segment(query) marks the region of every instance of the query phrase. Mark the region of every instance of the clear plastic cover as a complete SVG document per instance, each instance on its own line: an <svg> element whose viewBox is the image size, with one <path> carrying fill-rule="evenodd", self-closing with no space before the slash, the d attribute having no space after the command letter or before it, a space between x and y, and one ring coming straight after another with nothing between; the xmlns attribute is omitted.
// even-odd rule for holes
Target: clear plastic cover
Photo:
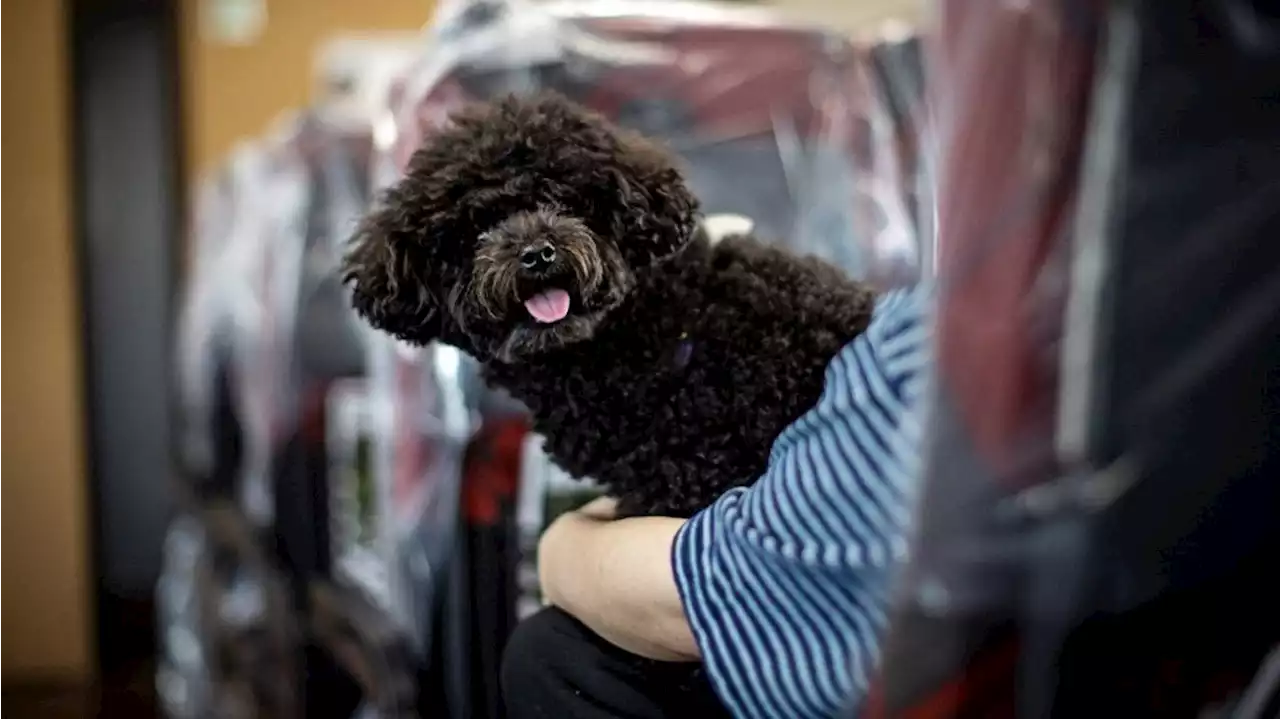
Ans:
<svg viewBox="0 0 1280 719"><path fill-rule="evenodd" d="M416 62L394 91L393 110L397 129L391 149L394 166L402 167L424 138L462 106L508 94L553 90L626 126L667 142L685 161L685 171L707 214L749 217L757 233L802 253L816 254L869 281L892 285L913 279L921 265L920 226L931 213L917 199L921 163L916 149L921 120L915 71L891 52L874 53L839 35L789 24L761 9L703 3L594 1L537 3L519 0L445 3L430 34L435 44ZM893 37L899 56L911 56L916 44Z"/></svg>
<svg viewBox="0 0 1280 719"><path fill-rule="evenodd" d="M234 524L244 532L269 528L273 517L268 474L273 423L281 410L279 360L287 357L270 340L273 295L266 289L289 272L272 269L282 258L279 241L290 237L288 219L302 203L303 193L289 189L267 144L241 144L226 167L205 185L197 203L192 241L192 260L178 328L177 373L182 422L179 447L194 499L232 500L240 509ZM285 706L293 689L287 646L277 634L295 621L280 600L282 583L259 558L251 562L198 520L208 518L203 504L173 522L166 541L165 560L157 586L158 625L163 639L157 677L158 690L167 710L175 716L253 716L264 702Z"/></svg>
<svg viewBox="0 0 1280 719"><path fill-rule="evenodd" d="M297 629L295 619L288 611L285 585L268 570L261 554L244 544L243 524L219 513L216 531L186 513L174 519L165 538L162 572L156 588L159 646L156 680L157 697L167 716L179 718L218 717L295 716L297 705ZM237 537L228 541L229 532Z"/></svg>
<svg viewBox="0 0 1280 719"><path fill-rule="evenodd" d="M281 121L267 137L243 147L198 203L191 279L182 317L179 370L193 467L222 451L211 426L218 371L229 373L235 419L244 434L236 469L238 504L261 526L277 525L290 564L305 555L307 522L328 522L330 565L337 582L359 589L425 652L444 569L456 550L466 448L482 426L509 428L510 405L481 387L474 365L448 348L410 349L354 328L331 270L370 190L354 159L370 155L375 186L394 178L422 139L462 105L508 93L553 89L668 143L685 158L687 172L716 227L738 228L742 216L759 234L799 251L817 254L868 280L887 285L909 282L928 264L931 216L922 148L917 44L901 36L862 46L823 31L792 26L760 10L696 3L563 2L537 4L512 0L445 4L410 69L390 87L386 116L372 112L370 100L388 87L387 71L408 47L401 38L379 56L377 39L336 43L321 53L321 84L342 97ZM308 485L280 483L291 476L281 448L294 437L312 443L320 426L329 504L318 516L295 518ZM581 498L582 485L552 482L553 490L534 499L539 524ZM516 443L510 465L536 475L545 461L535 449L524 453ZM527 539L541 527L524 527ZM522 505L532 489L522 485Z"/></svg>
<svg viewBox="0 0 1280 719"><path fill-rule="evenodd" d="M368 336L354 316L336 271L343 248L371 193L374 118L368 107L369 83L386 90L388 55L404 56L405 47L393 44L383 53L375 46L344 47L329 54L324 76L346 73L357 85L341 82L327 102L281 119L264 137L242 145L224 168L202 187L192 229L192 262L180 316L177 375L182 403L184 465L197 486L222 470L233 477L214 494L233 501L236 515L254 525L259 550L274 555L269 575L239 574L229 600L261 594L273 580L292 584L294 597L304 594L308 583L327 580L331 569L351 567L349 547L369 540L361 533L351 534L347 510L366 511L370 506L361 493L370 486L369 427L375 414L365 379ZM191 678L176 684L172 668L161 679L167 688L188 693L174 701L204 717L223 702L224 688L204 688L189 662L179 668ZM181 594L187 568L175 565L162 576L161 589L172 609L159 618L164 629L182 633ZM376 556L377 562L399 562L394 571L406 577L422 569L408 553ZM201 628L204 641L234 630L233 617L218 617ZM401 614L430 612L430 603L397 594L394 606ZM385 501L374 505L404 535L406 521ZM192 516L205 520L211 496L197 491ZM440 472L456 485L458 459L445 458ZM368 598L388 601L386 570ZM358 589L371 590L363 575L349 574L339 579ZM174 527L175 543L190 533L183 524ZM428 628L422 616L414 615L406 623ZM391 422L377 428L390 438ZM441 521L442 533L453 531L449 521ZM447 507L439 512L451 521L454 513ZM423 506L411 498L405 511ZM435 514L420 520L436 525Z"/></svg>
<svg viewBox="0 0 1280 719"><path fill-rule="evenodd" d="M458 394L461 357L452 347L407 348L384 336L369 339L369 391L353 409L364 423L363 431L352 431L368 448L368 455L346 471L359 470L359 484L343 486L343 472L336 473L334 489L356 504L355 510L334 511L335 576L362 589L412 638L414 647L423 652L429 644L432 619L440 600L440 587L455 547L458 522L462 460L475 423L464 399Z"/></svg>
<svg viewBox="0 0 1280 719"><path fill-rule="evenodd" d="M883 694L867 714L899 717L924 696L941 704L940 716L969 716L966 699L935 699L933 692L964 673L974 646L993 645L990 662L1008 662L1005 625L1012 617L1024 563L1011 532L998 517L1010 496L1053 479L1058 468L1053 439L1059 357L1054 350L1061 336L1067 289L1070 231L1075 214L1080 151L1085 125L1094 39L1091 27L1063 24L1056 2L990 4L947 2L939 4L938 34L930 49L929 81L938 145L938 310L936 334L936 385L925 457L925 490L911 566L903 576L901 606L886 648ZM1011 666L997 664L986 669L995 684L1013 680Z"/></svg>
<svg viewBox="0 0 1280 719"><path fill-rule="evenodd" d="M161 629L159 640L160 645L156 681L157 695L167 715L176 719L198 719L212 703L213 682L207 638L204 626L204 604L209 598L201 596L197 576L208 557L204 527L189 516L180 516L171 523L165 538L161 575L156 587L157 624Z"/></svg>
<svg viewBox="0 0 1280 719"><path fill-rule="evenodd" d="M256 230L251 223L254 217L249 201L265 173L265 158L259 148L244 144L237 149L226 166L202 183L194 205L191 233L191 262L187 270L184 295L179 312L176 349L178 394L182 409L181 455L187 468L198 476L211 472L217 449L212 426L216 388L217 364L225 359L232 329L235 296L244 286L234 279L243 277L256 255Z"/></svg>
<svg viewBox="0 0 1280 719"><path fill-rule="evenodd" d="M935 387L925 457L925 488L910 567L904 572L880 682L864 716L1235 716L1234 702L1280 634L1273 574L1280 548L1276 394L1273 388L1280 330L1274 190L1280 177L1280 111L1272 100L1280 81L1280 26L1255 3L1174 1L1073 3L1045 0L994 3L942 0L929 63L938 148L938 292Z"/></svg>
<svg viewBox="0 0 1280 719"><path fill-rule="evenodd" d="M260 526L279 521L272 484L281 439L306 427L304 407L325 407L333 565L341 582L361 589L424 652L443 574L456 548L465 455L482 417L509 411L480 388L473 365L448 348L406 349L380 336L297 329L348 327L349 312L327 310L339 249L367 196L364 175L344 159L378 145L377 185L396 175L422 141L463 105L512 92L554 90L677 149L708 214L746 216L759 234L886 287L938 274L937 372L919 536L902 582L880 684L865 712L876 716L1150 715L1161 707L1221 707L1213 687L1240 687L1280 633L1272 569L1277 551L1274 364L1279 356L1276 242L1278 29L1258 3L1133 0L1107 3L942 1L928 55L930 112L924 112L919 42L884 35L866 44L786 23L761 9L680 2L461 0L443 3L416 59L391 88L385 116L365 117L373 91L353 94L360 101L291 118L264 140L242 146L199 196L177 351L185 459L200 475L222 450L212 426L220 365L228 367L245 439L240 505ZM192 559L208 548L207 533L185 521L174 525L161 594L171 659L185 652L182 631L193 631ZM525 543L556 512L532 437L525 443L521 502ZM186 703L168 683L171 703L185 713L209 695L203 654L187 654L161 681L185 673ZM246 575L228 595L261 593L266 581ZM317 178L339 190L316 202ZM368 74L386 87L386 64ZM324 376L323 392L299 378ZM338 322L311 324L310 311Z"/></svg>
<svg viewBox="0 0 1280 719"><path fill-rule="evenodd" d="M310 189L304 171L287 151L288 143L277 141L243 146L233 159L227 177L225 194L210 192L197 210L196 263L192 269L179 329L179 392L192 428L190 445L193 464L207 464L214 429L208 426L218 362L230 365L237 417L244 427L244 448L240 499L246 512L261 524L269 523L272 511L269 488L270 455L294 396L287 372L293 355L286 336L296 314L296 297L305 245L306 214Z"/></svg>
<svg viewBox="0 0 1280 719"><path fill-rule="evenodd" d="M300 374L348 374L350 352L334 354L331 345L345 344L314 335L338 332L351 319L335 273L345 241L369 201L374 119L368 95L383 96L391 73L387 64L407 54L402 41L380 50L353 42L332 44L324 54L323 84L334 83L329 99L308 110L283 116L262 138L240 144L227 163L201 183L193 212L190 261L178 325L177 378L189 431L183 433L191 467L207 466L212 449L207 417L212 413L213 382L219 363L232 365L238 417L245 425L247 476L269 475L271 447L297 428ZM320 332L310 332L317 312L334 316ZM256 507L270 501L259 498L245 501Z"/></svg>

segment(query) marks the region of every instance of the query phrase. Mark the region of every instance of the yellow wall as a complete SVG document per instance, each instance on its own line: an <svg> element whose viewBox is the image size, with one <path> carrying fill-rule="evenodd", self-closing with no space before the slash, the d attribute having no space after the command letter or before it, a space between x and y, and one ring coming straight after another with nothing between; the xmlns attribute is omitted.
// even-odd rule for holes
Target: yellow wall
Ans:
<svg viewBox="0 0 1280 719"><path fill-rule="evenodd" d="M199 11L205 0L182 0L184 88L189 167L198 174L215 167L240 138L260 135L281 112L306 105L312 93L312 66L315 50L332 35L361 30L414 30L428 22L433 4L430 0L268 0L266 31L250 46L232 46L209 41L200 31Z"/></svg>
<svg viewBox="0 0 1280 719"><path fill-rule="evenodd" d="M85 463L82 439L82 404L77 289L71 230L67 106L69 100L63 3L59 0L5 0L2 45L3 78L2 195L0 222L4 242L0 299L3 355L2 414L3 435L0 464L3 481L2 526L3 566L3 678L35 676L82 679L90 673L89 597L91 589L87 572Z"/></svg>

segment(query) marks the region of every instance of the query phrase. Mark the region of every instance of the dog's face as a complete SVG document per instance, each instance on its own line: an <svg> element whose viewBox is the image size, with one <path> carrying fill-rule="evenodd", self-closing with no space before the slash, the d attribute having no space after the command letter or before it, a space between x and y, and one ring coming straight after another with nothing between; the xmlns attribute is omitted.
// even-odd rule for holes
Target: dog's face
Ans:
<svg viewBox="0 0 1280 719"><path fill-rule="evenodd" d="M405 175L361 226L343 267L357 311L376 327L417 344L440 338L486 361L516 362L590 339L633 287L637 272L679 251L692 238L698 205L668 155L640 137L625 133L561 98L548 96L532 100L511 99L466 111L415 154Z"/></svg>

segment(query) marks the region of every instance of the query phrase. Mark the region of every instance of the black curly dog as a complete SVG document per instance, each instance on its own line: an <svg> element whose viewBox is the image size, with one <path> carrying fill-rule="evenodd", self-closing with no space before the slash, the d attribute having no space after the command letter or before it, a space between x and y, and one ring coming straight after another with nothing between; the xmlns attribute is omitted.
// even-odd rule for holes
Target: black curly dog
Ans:
<svg viewBox="0 0 1280 719"><path fill-rule="evenodd" d="M406 176L389 190L355 236L343 269L357 310L370 324L415 344L439 339L480 359L488 382L505 389L527 405L553 459L572 475L597 479L618 502L621 514L691 515L731 488L760 476L774 437L818 400L829 360L868 325L874 294L816 259L798 258L741 235L713 244L699 228L698 205L669 155L647 140L621 130L556 95L534 99L509 99L462 112L412 157Z"/></svg>

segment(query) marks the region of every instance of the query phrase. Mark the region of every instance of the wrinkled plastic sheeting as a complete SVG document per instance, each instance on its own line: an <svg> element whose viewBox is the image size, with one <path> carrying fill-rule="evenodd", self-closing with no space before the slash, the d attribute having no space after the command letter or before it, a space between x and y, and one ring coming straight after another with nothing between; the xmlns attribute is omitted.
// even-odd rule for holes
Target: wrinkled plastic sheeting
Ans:
<svg viewBox="0 0 1280 719"><path fill-rule="evenodd" d="M477 421L461 393L462 356L450 347L409 348L387 337L369 337L368 436L372 450L373 534L367 542L345 541L348 532L335 531L338 577L361 588L404 631L414 649L424 654L431 645L432 619L443 596L441 592L457 539L462 468L466 447Z"/></svg>
<svg viewBox="0 0 1280 719"><path fill-rule="evenodd" d="M879 683L862 712L867 717L1110 716L1232 716L1229 702L1280 635L1273 567L1280 553L1276 368L1280 363L1280 248L1276 244L1280 133L1280 31L1251 3L1136 0L1078 3L1041 0L1001 3L942 0L929 74L938 146L938 296L935 382L925 457L924 492L910 566L903 573Z"/></svg>
<svg viewBox="0 0 1280 719"><path fill-rule="evenodd" d="M932 210L919 149L925 114L920 102L917 46L907 38L893 38L900 51L878 53L833 33L789 24L761 9L688 2L621 2L614 0L538 3L520 0L444 3L429 33L430 46L391 91L390 174L403 167L425 137L449 121L450 115L468 103L553 90L625 126L664 141L684 159L686 173L707 214L736 214L752 219L757 234L798 251L823 257L858 277L888 286L913 281L931 250Z"/></svg>
<svg viewBox="0 0 1280 719"><path fill-rule="evenodd" d="M232 366L238 379L235 402L250 445L247 450L254 474L264 474L273 419L286 400L287 382L263 382L263 393L249 391L253 378L265 379L288 358L272 342L268 327L280 321L276 311L293 312L272 298L295 284L302 242L299 232L309 187L288 163L279 163L276 151L262 143L247 143L239 147L225 170L202 194L195 209L193 233L194 261L190 268L178 323L177 362L178 395L182 406L184 461L198 477L217 461L213 422L219 367ZM263 497L249 500L257 520L270 515Z"/></svg>
<svg viewBox="0 0 1280 719"><path fill-rule="evenodd" d="M258 522L268 522L272 513L268 485L273 447L297 427L299 362L325 362L312 347L295 347L300 307L306 306L325 277L336 271L340 249L368 199L368 170L349 164L352 156L371 154L371 131L329 124L320 112L307 112L282 120L267 137L240 145L225 167L204 183L193 212L192 257L179 315L177 346L177 380L183 420L181 446L184 462L195 477L202 477L217 460L213 421L220 372L231 374L236 418L243 428L244 445L242 506Z"/></svg>
<svg viewBox="0 0 1280 719"><path fill-rule="evenodd" d="M883 681L868 710L870 716L895 716L933 700L941 716L970 716L972 698L947 695L977 671L1001 689L986 687L981 711L1005 710L1005 682L1013 680L1006 624L1012 621L1023 568L1016 527L1002 516L1018 493L1052 479L1056 470L1053 438L1059 370L1055 348L1062 332L1071 221L1075 213L1080 151L1086 119L1094 41L1092 26L1065 24L1055 3L988 3L940 2L937 34L929 53L929 82L938 150L938 296L935 383L925 455L924 492L911 564L902 577L899 605L886 649Z"/></svg>

